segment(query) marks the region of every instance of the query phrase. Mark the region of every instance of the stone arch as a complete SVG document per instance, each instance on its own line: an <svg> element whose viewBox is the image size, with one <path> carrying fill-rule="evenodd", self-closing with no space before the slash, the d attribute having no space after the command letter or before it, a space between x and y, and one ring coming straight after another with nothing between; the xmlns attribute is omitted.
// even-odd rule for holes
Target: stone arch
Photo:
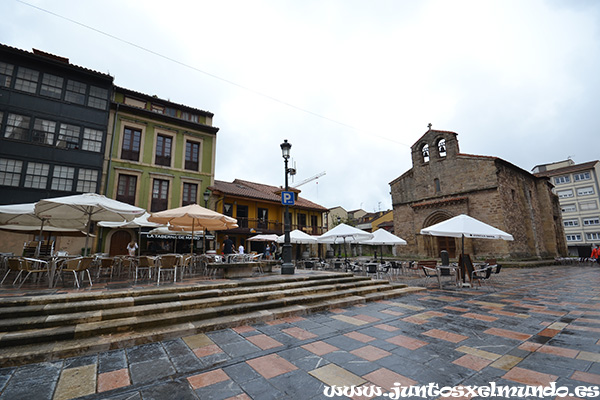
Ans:
<svg viewBox="0 0 600 400"><path fill-rule="evenodd" d="M430 151L428 143L423 143L423 144L419 146L421 157L422 162L426 163L429 162L430 158Z"/></svg>
<svg viewBox="0 0 600 400"><path fill-rule="evenodd" d="M443 158L442 159L446 157L447 153L446 139L444 137L440 137L435 141L437 153L439 158Z"/></svg>
<svg viewBox="0 0 600 400"><path fill-rule="evenodd" d="M138 241L136 234L132 231L128 229L127 230L121 229L111 229L111 231L107 234L106 239L105 249L108 248L108 252L110 256L123 255L127 255L126 245L133 239ZM140 246L140 243L137 244Z"/></svg>
<svg viewBox="0 0 600 400"><path fill-rule="evenodd" d="M429 236L424 234L424 242L427 255L431 257L438 258L441 250L447 250L451 259L457 256L456 252L457 246L456 239L451 237ZM451 213L443 210L437 210L433 212L424 220L422 228L425 228L438 223L442 222L455 216Z"/></svg>

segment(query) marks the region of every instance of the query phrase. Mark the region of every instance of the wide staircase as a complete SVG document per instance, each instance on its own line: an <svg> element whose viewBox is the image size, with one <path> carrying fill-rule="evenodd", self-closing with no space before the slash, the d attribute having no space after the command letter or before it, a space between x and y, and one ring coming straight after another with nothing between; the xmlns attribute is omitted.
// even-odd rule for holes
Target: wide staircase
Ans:
<svg viewBox="0 0 600 400"><path fill-rule="evenodd" d="M305 314L372 301L393 298L424 289L344 273L266 276L259 279L238 280L229 282L200 283L193 285L156 287L122 290L0 298L0 367L12 366L76 356L184 336L208 331Z"/></svg>

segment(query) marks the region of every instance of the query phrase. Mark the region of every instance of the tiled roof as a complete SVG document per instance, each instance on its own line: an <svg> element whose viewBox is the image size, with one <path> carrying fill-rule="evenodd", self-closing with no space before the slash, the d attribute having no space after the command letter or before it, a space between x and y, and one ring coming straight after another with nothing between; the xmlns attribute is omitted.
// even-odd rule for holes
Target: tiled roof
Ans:
<svg viewBox="0 0 600 400"><path fill-rule="evenodd" d="M572 165L556 169L549 170L542 172L536 173L535 176L543 177L547 177L566 174L570 173L590 170L594 168L594 166L600 161L597 160L584 163Z"/></svg>
<svg viewBox="0 0 600 400"><path fill-rule="evenodd" d="M227 182L215 180L213 185L208 188L212 191L226 195L238 197L255 199L282 204L280 194L283 189L280 187L242 180L236 179L232 182ZM298 196L295 202L295 207L316 210L326 212L327 208L317 204ZM301 192L298 190L290 189L290 191Z"/></svg>
<svg viewBox="0 0 600 400"><path fill-rule="evenodd" d="M87 68L83 67L70 63L68 58L51 54L40 50L36 49L32 52L27 51L0 43L0 49L36 59L37 60L41 60L59 65L63 68L67 67L84 72L94 74L111 80L112 83L113 78L111 75L100 72Z"/></svg>

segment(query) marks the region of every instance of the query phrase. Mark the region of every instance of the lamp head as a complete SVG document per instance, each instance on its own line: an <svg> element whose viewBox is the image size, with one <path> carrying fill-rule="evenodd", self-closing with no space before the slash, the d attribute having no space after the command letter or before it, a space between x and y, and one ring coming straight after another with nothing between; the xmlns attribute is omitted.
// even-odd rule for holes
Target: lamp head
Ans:
<svg viewBox="0 0 600 400"><path fill-rule="evenodd" d="M282 155L285 160L289 159L290 155L290 150L292 146L286 139L280 146L282 151Z"/></svg>

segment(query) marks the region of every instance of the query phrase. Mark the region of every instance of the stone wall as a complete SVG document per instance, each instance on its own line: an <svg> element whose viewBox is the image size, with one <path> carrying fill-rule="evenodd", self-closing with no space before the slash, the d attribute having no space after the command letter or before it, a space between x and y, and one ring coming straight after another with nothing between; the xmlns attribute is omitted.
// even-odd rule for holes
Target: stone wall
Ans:
<svg viewBox="0 0 600 400"><path fill-rule="evenodd" d="M439 257L438 238L419 235L421 229L460 214L467 214L513 235L514 241L471 239L465 239L465 252L480 258L490 257L523 259L528 258L547 258L566 254L566 246L558 202L547 181L539 178L499 158L473 155L459 154L456 133L444 131L429 131L412 146L413 168L390 183L393 208L395 233L407 241L409 245L398 248L402 255L420 257ZM426 143L429 147L429 159L424 159L422 149ZM445 141L445 153L440 153L438 144L441 139ZM461 247L461 239L456 239L457 252Z"/></svg>

